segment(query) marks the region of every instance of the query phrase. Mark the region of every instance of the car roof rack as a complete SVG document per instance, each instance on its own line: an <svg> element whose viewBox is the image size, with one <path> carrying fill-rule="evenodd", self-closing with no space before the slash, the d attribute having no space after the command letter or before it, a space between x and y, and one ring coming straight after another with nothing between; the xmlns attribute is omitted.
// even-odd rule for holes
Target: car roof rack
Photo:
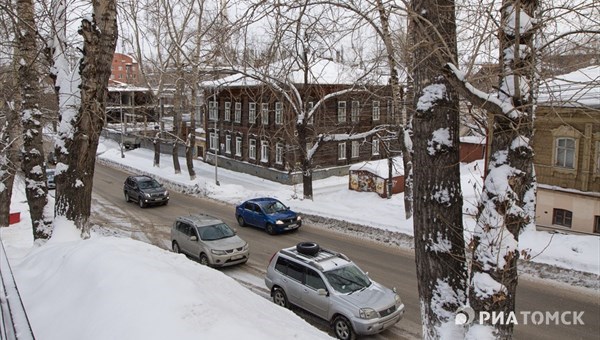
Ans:
<svg viewBox="0 0 600 340"><path fill-rule="evenodd" d="M281 250L281 253L291 257L302 261L322 271L325 269L321 264L322 262L333 259L338 258L342 259L346 261L351 262L349 258L345 254L338 252L325 248L321 248L315 255L311 255L305 254L298 252L295 246L294 247L286 248Z"/></svg>

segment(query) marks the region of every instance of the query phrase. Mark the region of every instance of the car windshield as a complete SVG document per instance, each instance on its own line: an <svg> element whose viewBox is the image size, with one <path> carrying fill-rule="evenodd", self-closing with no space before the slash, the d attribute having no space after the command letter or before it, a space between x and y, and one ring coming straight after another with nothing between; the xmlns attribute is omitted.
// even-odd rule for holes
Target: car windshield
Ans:
<svg viewBox="0 0 600 340"><path fill-rule="evenodd" d="M371 285L371 281L359 268L352 264L346 266L325 272L324 274L335 291L342 293L352 293L363 289Z"/></svg>
<svg viewBox="0 0 600 340"><path fill-rule="evenodd" d="M142 189L156 188L160 188L160 184L155 180L142 180L144 181L139 181L138 186Z"/></svg>
<svg viewBox="0 0 600 340"><path fill-rule="evenodd" d="M263 205L263 208L266 214L273 214L278 212L287 210L287 208L285 205L278 201L272 201L274 202L269 202Z"/></svg>
<svg viewBox="0 0 600 340"><path fill-rule="evenodd" d="M215 225L207 226L198 228L199 234L201 239L205 241L212 241L226 238L231 237L235 235L234 231L226 224L222 223Z"/></svg>

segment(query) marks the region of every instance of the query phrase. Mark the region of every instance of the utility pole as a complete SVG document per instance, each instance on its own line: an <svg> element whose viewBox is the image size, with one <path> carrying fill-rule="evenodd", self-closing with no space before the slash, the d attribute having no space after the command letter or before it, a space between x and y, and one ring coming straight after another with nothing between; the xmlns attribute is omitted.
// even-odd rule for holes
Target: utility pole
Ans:
<svg viewBox="0 0 600 340"><path fill-rule="evenodd" d="M124 158L123 144L124 142L124 124L123 117L124 119L123 110L122 91L122 90L119 91L120 107L120 118L121 122L120 145L121 158Z"/></svg>

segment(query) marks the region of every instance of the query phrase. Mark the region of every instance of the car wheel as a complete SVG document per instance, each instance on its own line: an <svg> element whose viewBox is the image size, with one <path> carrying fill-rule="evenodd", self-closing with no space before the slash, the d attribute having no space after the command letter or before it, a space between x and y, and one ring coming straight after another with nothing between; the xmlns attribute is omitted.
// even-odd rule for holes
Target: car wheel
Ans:
<svg viewBox="0 0 600 340"><path fill-rule="evenodd" d="M320 250L320 246L317 243L313 242L302 242L297 244L296 249L299 253L313 256L317 254Z"/></svg>
<svg viewBox="0 0 600 340"><path fill-rule="evenodd" d="M289 303L287 299L287 297L283 289L279 288L274 288L272 294L272 298L274 303L280 306L285 308L289 308Z"/></svg>
<svg viewBox="0 0 600 340"><path fill-rule="evenodd" d="M342 316L337 316L333 322L333 330L337 338L343 340L355 340L355 334L352 328L352 326L348 319Z"/></svg>
<svg viewBox="0 0 600 340"><path fill-rule="evenodd" d="M173 252L178 254L181 253L181 250L177 242L173 242L172 244L172 248Z"/></svg>
<svg viewBox="0 0 600 340"><path fill-rule="evenodd" d="M138 201L140 209L141 208L145 208L145 205L141 196L139 198L138 196Z"/></svg>
<svg viewBox="0 0 600 340"><path fill-rule="evenodd" d="M267 233L271 235L275 234L275 232L273 228L273 225L272 224L268 224L267 223L266 228Z"/></svg>
<svg viewBox="0 0 600 340"><path fill-rule="evenodd" d="M124 195L126 202L130 202L131 200L127 192L125 192Z"/></svg>
<svg viewBox="0 0 600 340"><path fill-rule="evenodd" d="M209 266L208 256L207 258L206 254L202 253L201 255L200 253L199 260L200 264L207 266Z"/></svg>
<svg viewBox="0 0 600 340"><path fill-rule="evenodd" d="M165 201L163 204L165 207L167 205L169 201Z"/></svg>
<svg viewBox="0 0 600 340"><path fill-rule="evenodd" d="M246 225L246 224L242 216L241 215L237 217L237 221L240 227L245 227Z"/></svg>

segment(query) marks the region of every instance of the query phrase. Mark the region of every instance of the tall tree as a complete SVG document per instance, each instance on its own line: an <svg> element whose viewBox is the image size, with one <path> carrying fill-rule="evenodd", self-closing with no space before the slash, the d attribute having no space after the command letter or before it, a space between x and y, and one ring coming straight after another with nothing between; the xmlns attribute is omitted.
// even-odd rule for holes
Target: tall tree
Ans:
<svg viewBox="0 0 600 340"><path fill-rule="evenodd" d="M438 339L447 337L455 331L454 318L456 310L466 304L467 267L465 261L465 245L463 233L462 214L463 199L460 184L459 159L459 97L444 76L443 64L439 62L437 55L442 48L443 57L449 60L457 60L455 9L454 0L425 0L410 2L409 40L412 48L410 73L414 83L414 100L411 104L414 111L414 193L414 233L418 286L424 339Z"/></svg>
<svg viewBox="0 0 600 340"><path fill-rule="evenodd" d="M504 0L501 12L501 28L499 32L500 47L500 64L502 72L500 79L498 98L504 107L501 111L495 110L493 117L494 126L486 176L473 241L473 261L470 280L469 301L475 312L500 312L507 313L515 310L516 291L518 278L517 263L519 256L518 241L520 232L528 225L534 224L536 183L533 168L533 149L531 144L535 109L534 103L537 75L535 34L539 26L535 17L538 5L538 0ZM488 330L495 339L512 339L513 323L489 323Z"/></svg>
<svg viewBox="0 0 600 340"><path fill-rule="evenodd" d="M54 46L56 75L60 101L60 123L56 145L58 160L55 180L57 184L55 211L56 218L65 218L73 223L80 230L83 238L89 237L89 221L95 158L100 136L106 117L105 109L108 83L111 73L111 65L118 35L116 1L112 0L92 0L92 16L82 20L78 32L83 39L83 47L77 75L69 70L64 52L66 31L64 24L64 18L67 7L60 1L56 9L59 24Z"/></svg>
<svg viewBox="0 0 600 340"><path fill-rule="evenodd" d="M51 217L43 215L48 202L47 195L48 191L46 177L43 139L42 113L39 108L40 90L39 91L40 74L38 68L40 63L38 59L42 55L37 44L37 39L36 23L34 17L34 5L32 0L17 0L17 7L18 19L17 23L16 38L18 42L16 57L19 61L18 72L18 84L21 94L20 112L23 131L23 156L21 165L24 173L26 184L26 195L32 222L34 239L48 239L51 234Z"/></svg>

